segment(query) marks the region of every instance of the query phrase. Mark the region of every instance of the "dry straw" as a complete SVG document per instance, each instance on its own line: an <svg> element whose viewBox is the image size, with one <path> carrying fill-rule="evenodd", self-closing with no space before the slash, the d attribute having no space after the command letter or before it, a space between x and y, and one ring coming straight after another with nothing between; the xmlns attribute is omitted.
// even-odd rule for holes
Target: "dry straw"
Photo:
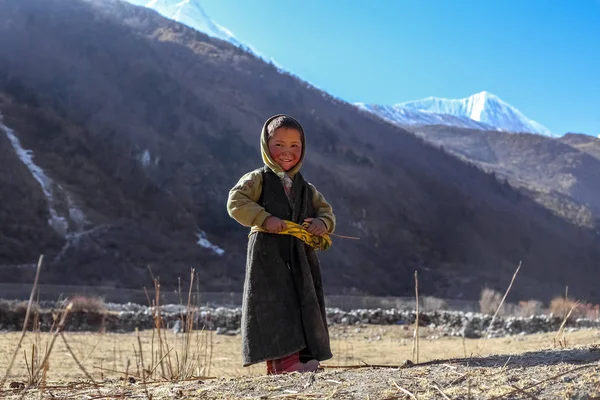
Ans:
<svg viewBox="0 0 600 400"><path fill-rule="evenodd" d="M566 338L564 336L564 330L566 323L570 317L573 311L581 304L578 300L570 309L565 315L561 324L553 340L554 348L559 346L563 348L567 346Z"/></svg>
<svg viewBox="0 0 600 400"><path fill-rule="evenodd" d="M419 304L418 281L418 271L414 271L415 287L415 291L416 313L415 326L413 338L412 358L415 363L419 364Z"/></svg>
<svg viewBox="0 0 600 400"><path fill-rule="evenodd" d="M16 356L20 349L27 330L29 319L30 314L33 301L37 289L41 267L43 262L43 255L41 255L38 262L34 283L30 296L26 312L21 335L10 362L5 374L5 375L0 383L0 388L4 387L7 379L13 366Z"/></svg>
<svg viewBox="0 0 600 400"><path fill-rule="evenodd" d="M490 330L493 328L493 325L498 314L503 305L506 298L511 288L520 269L522 265L522 261L520 261L513 275L509 285L492 318L489 325L486 330L484 335L481 344L478 349L478 351L480 354L489 335Z"/></svg>

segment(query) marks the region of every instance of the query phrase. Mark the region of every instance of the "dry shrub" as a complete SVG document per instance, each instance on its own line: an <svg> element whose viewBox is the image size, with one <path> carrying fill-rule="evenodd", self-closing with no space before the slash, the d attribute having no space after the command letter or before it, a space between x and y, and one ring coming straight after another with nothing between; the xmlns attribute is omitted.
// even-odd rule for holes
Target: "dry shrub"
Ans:
<svg viewBox="0 0 600 400"><path fill-rule="evenodd" d="M422 311L429 311L448 310L448 305L446 301L442 299L436 297L428 296L423 296L420 300L422 304Z"/></svg>
<svg viewBox="0 0 600 400"><path fill-rule="evenodd" d="M544 308L544 304L540 301L531 299L526 301L519 301L518 306L517 315L521 317L528 317L534 315L539 315L543 313Z"/></svg>
<svg viewBox="0 0 600 400"><path fill-rule="evenodd" d="M0 299L0 311L6 312L10 312L15 313L19 315L25 315L28 305L28 301L8 300ZM36 303L32 303L31 313L40 313L40 306Z"/></svg>
<svg viewBox="0 0 600 400"><path fill-rule="evenodd" d="M150 351L144 350L138 335L139 351L136 355L137 376L142 378L144 382L148 379L152 380L163 379L174 381L209 376L212 362L213 340L213 333L198 325L198 308L193 305L193 285L195 277L195 270L191 269L190 280L186 310L182 312L180 317L184 327L182 335L168 336L160 305L160 284L157 278L153 278L154 282L154 298L151 302L152 306L152 317L154 321L153 331ZM199 299L199 289L196 295ZM175 341L169 344L169 340Z"/></svg>
<svg viewBox="0 0 600 400"><path fill-rule="evenodd" d="M106 313L106 308L103 299L96 297L88 297L80 295L77 295L66 301L72 303L72 312L82 312L102 314Z"/></svg>
<svg viewBox="0 0 600 400"><path fill-rule="evenodd" d="M600 318L600 305L598 304L586 303L584 304L580 304L581 312L582 310L582 315L583 317L591 319L596 320Z"/></svg>
<svg viewBox="0 0 600 400"><path fill-rule="evenodd" d="M576 301L567 298L561 297L555 297L550 303L549 307L549 311L556 316L563 318L567 315L572 308L575 307L571 313L568 320L570 323L583 316L584 316L585 310L585 306L577 303Z"/></svg>
<svg viewBox="0 0 600 400"><path fill-rule="evenodd" d="M502 300L502 294L499 292L492 289L486 287L482 291L480 297L479 303L480 307L480 312L484 314L493 315L496 311Z"/></svg>

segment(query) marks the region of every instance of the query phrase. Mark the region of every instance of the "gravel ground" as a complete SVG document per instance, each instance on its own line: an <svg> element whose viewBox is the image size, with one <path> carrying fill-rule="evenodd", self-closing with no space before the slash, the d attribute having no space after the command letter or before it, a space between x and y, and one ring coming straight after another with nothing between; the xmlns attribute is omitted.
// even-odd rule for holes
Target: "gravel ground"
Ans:
<svg viewBox="0 0 600 400"><path fill-rule="evenodd" d="M595 345L559 350L534 351L521 354L431 361L419 364L393 367L327 368L316 373L215 379L204 378L183 382L126 382L122 379L102 382L96 388L87 382L49 383L41 394L41 389L30 390L25 393L19 389L0 391L0 398L15 399L39 399L42 393L44 398L65 399L136 398L169 399L388 399L582 399L600 399L600 346Z"/></svg>

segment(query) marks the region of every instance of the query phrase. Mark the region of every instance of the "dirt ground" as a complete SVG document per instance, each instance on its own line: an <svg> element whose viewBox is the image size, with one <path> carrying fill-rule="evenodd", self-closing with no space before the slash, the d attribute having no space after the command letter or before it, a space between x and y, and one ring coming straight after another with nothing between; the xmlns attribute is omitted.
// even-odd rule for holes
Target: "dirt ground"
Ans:
<svg viewBox="0 0 600 400"><path fill-rule="evenodd" d="M419 345L419 365L400 369L405 360L412 359L412 328L399 326L336 326L331 328L333 359L323 362L324 370L313 374L294 374L283 376L264 376L264 365L241 368L240 337L203 333L198 336L194 351L199 361L195 375L203 378L173 383L153 382L144 385L141 379L123 379L129 362L128 376L139 375L139 346L136 333L66 333L65 338L77 359L96 382L102 384L97 388L92 387L59 336L50 355L43 398L149 398L157 399L186 398L229 399L245 398L368 399L399 399L494 398L501 395L506 398L539 398L600 399L600 331L590 330L565 333L566 347L553 349L554 334L545 334L474 340L451 337L439 337L436 330L421 329ZM22 393L7 389L11 382L27 383L29 359L36 336L28 333L7 382L0 392L0 398L20 398ZM0 373L3 378L21 333L0 333ZM157 356L152 362L152 331L143 331L140 335L146 365L157 364ZM169 332L168 339L172 348L180 348L184 335L175 335ZM51 339L46 333L37 339L38 347L44 348ZM40 398L40 390L28 390L24 398ZM367 364L393 366L388 368L363 367ZM339 366L362 366L362 368L331 368Z"/></svg>

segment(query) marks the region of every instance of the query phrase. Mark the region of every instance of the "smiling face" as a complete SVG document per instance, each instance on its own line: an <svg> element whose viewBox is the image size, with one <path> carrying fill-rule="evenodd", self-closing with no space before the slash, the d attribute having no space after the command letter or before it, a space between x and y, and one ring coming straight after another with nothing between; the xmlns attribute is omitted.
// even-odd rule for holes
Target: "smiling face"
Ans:
<svg viewBox="0 0 600 400"><path fill-rule="evenodd" d="M280 127L275 130L268 142L269 151L272 159L286 172L295 167L301 159L302 155L302 136L301 132L294 128Z"/></svg>

